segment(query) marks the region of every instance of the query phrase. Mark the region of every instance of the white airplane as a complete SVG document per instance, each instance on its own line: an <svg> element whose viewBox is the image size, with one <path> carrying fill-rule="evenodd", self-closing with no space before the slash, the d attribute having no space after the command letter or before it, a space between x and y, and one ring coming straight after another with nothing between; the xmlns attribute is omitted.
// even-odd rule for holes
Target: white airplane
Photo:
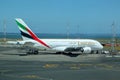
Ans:
<svg viewBox="0 0 120 80"><path fill-rule="evenodd" d="M20 44L31 43L32 43L33 47L37 48L41 48L47 50L52 50L58 52L71 53L75 52L80 53L78 52L83 53L90 53L94 51L100 51L104 48L103 47L98 41L89 39L41 39L36 36L32 31L25 23L22 19L18 18L15 19L19 29L20 29L21 34L23 39L23 41L20 41Z"/></svg>

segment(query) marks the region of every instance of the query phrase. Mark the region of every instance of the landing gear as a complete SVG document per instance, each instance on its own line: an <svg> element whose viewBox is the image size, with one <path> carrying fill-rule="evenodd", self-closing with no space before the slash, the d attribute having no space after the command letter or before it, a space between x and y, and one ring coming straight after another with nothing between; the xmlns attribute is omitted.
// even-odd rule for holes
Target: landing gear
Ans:
<svg viewBox="0 0 120 80"><path fill-rule="evenodd" d="M90 54L101 54L102 52L98 50L94 51L92 50Z"/></svg>
<svg viewBox="0 0 120 80"><path fill-rule="evenodd" d="M28 54L35 54L35 55L39 53L37 49L29 49L25 52Z"/></svg>

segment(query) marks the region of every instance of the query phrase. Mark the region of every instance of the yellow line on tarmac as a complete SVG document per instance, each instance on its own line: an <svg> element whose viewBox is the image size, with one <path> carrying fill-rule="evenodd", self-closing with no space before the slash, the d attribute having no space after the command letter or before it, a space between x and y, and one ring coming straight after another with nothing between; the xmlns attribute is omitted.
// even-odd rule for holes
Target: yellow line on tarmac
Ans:
<svg viewBox="0 0 120 80"><path fill-rule="evenodd" d="M58 64L46 64L42 67L45 68L56 68L60 65Z"/></svg>

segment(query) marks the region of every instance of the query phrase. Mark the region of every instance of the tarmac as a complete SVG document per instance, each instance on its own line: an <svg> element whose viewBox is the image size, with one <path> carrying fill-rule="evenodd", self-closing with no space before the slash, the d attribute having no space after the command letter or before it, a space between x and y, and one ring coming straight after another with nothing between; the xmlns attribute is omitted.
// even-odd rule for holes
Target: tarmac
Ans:
<svg viewBox="0 0 120 80"><path fill-rule="evenodd" d="M24 55L26 54L24 49L23 48L6 46L0 46L0 80L119 80L120 78L119 73L120 75L120 58L119 56L115 57L111 56L107 56L104 54L91 54L79 55L75 57L72 57L61 54L48 54L40 53L37 55Z"/></svg>

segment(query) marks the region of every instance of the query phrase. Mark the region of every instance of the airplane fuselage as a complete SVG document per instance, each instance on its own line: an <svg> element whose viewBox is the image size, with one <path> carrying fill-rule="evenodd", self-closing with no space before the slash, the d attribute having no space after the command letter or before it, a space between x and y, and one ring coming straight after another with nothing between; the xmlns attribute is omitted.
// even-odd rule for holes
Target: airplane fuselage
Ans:
<svg viewBox="0 0 120 80"><path fill-rule="evenodd" d="M90 39L40 39L43 41L47 44L48 44L49 47L50 45L50 49L55 49L56 47L60 47L63 48L64 51L64 47L75 47L73 48L80 47L90 47L92 51L93 50L99 50L103 49L103 47L98 41ZM27 40L24 42L31 42L36 44L33 44L37 47L45 47L43 48L49 49L48 47L44 46L38 42L34 40ZM62 49L61 50L62 52Z"/></svg>

